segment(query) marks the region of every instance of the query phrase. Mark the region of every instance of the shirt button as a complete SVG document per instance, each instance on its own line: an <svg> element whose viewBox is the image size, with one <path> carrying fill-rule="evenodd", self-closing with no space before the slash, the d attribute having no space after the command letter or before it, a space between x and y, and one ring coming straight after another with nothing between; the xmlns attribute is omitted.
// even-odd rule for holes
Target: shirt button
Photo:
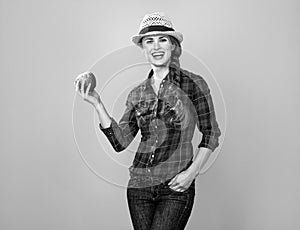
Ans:
<svg viewBox="0 0 300 230"><path fill-rule="evenodd" d="M150 169L147 169L148 172L150 172Z"/></svg>
<svg viewBox="0 0 300 230"><path fill-rule="evenodd" d="M151 156L153 159L154 155L154 154L152 154Z"/></svg>
<svg viewBox="0 0 300 230"><path fill-rule="evenodd" d="M158 141L159 140L154 141L157 143Z"/></svg>

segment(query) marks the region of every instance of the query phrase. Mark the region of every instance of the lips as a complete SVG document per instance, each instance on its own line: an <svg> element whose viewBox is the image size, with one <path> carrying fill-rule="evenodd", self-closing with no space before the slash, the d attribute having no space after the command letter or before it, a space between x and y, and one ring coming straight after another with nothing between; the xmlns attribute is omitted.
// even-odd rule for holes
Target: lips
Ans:
<svg viewBox="0 0 300 230"><path fill-rule="evenodd" d="M155 58L159 58L163 56L164 54L164 52L156 52L152 53L152 56Z"/></svg>

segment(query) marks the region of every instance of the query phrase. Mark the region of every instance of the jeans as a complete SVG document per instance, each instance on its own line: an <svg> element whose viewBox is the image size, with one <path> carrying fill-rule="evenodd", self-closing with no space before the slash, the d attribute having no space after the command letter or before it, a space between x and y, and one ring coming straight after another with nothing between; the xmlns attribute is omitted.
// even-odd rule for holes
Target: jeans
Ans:
<svg viewBox="0 0 300 230"><path fill-rule="evenodd" d="M195 179L188 189L182 192L178 192L171 189L168 185L169 179L167 181L147 187L140 187L136 186L127 188L127 197L128 205L134 229L135 230L183 230L187 223L191 213L194 202L195 192Z"/></svg>

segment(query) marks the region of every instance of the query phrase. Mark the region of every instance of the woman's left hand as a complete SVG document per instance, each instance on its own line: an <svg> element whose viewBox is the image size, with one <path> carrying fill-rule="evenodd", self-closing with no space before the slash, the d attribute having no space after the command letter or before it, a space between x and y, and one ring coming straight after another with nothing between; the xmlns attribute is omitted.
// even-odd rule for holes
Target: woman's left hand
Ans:
<svg viewBox="0 0 300 230"><path fill-rule="evenodd" d="M182 192L189 188L189 187L195 178L196 177L196 173L188 169L184 171L183 171L175 176L168 184L171 189L175 191Z"/></svg>

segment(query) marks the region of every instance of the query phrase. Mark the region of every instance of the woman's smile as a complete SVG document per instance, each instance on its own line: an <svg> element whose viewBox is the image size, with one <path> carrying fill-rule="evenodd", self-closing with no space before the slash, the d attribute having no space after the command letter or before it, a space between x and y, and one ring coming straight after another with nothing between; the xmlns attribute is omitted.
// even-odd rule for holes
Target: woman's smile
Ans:
<svg viewBox="0 0 300 230"><path fill-rule="evenodd" d="M155 59L162 59L165 53L161 51L159 52L153 52L152 55Z"/></svg>
<svg viewBox="0 0 300 230"><path fill-rule="evenodd" d="M171 42L170 38L166 35L155 35L151 36L148 36L143 39L142 44L145 54L147 60L152 64L156 66L167 66L170 62L172 50L174 49L173 45Z"/></svg>

